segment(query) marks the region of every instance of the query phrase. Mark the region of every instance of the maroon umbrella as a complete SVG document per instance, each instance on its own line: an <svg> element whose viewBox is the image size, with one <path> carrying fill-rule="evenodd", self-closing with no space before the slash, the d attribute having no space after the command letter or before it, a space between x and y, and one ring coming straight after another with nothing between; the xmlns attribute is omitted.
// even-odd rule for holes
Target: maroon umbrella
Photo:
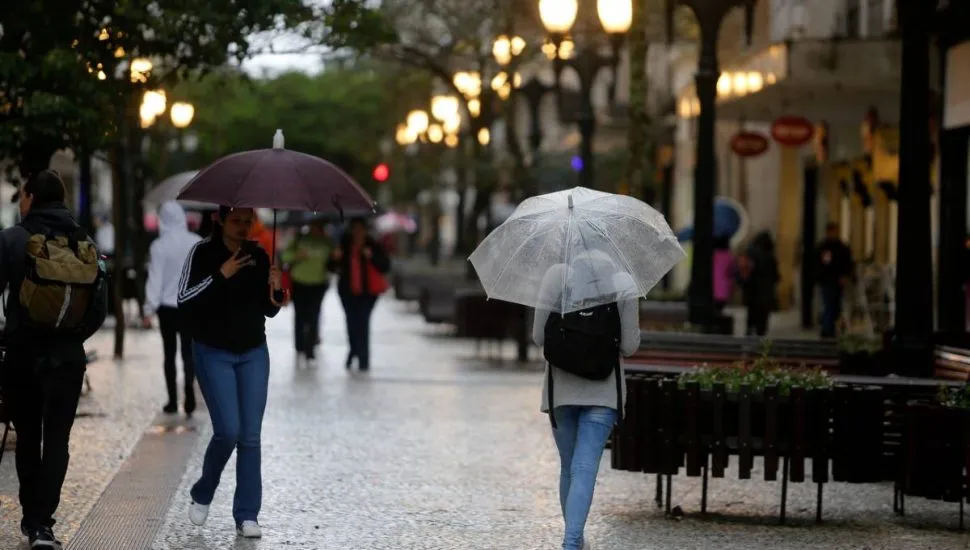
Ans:
<svg viewBox="0 0 970 550"><path fill-rule="evenodd" d="M324 213L338 213L341 217L373 214L376 203L351 177L334 165L317 157L285 149L282 131L278 129L273 140L273 148L248 151L229 155L216 161L201 171L187 183L178 196L178 200L191 200L241 208L245 207L296 210Z"/></svg>

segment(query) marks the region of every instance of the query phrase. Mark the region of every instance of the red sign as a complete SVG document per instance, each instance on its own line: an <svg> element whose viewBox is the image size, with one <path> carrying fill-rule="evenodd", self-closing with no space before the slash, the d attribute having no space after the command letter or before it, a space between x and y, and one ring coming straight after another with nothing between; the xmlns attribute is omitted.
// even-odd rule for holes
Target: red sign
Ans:
<svg viewBox="0 0 970 550"><path fill-rule="evenodd" d="M785 146L794 147L798 147L807 144L812 140L814 133L814 127L810 121L804 117L792 116L782 116L775 120L771 127L771 134L774 140Z"/></svg>
<svg viewBox="0 0 970 550"><path fill-rule="evenodd" d="M389 176L389 168L387 164L381 163L376 166L373 171L372 175L375 181L379 182L383 182L387 180Z"/></svg>
<svg viewBox="0 0 970 550"><path fill-rule="evenodd" d="M768 139L759 133L753 132L738 132L731 140L730 144L733 151L738 155L742 157L755 157L761 155L768 149L769 145Z"/></svg>

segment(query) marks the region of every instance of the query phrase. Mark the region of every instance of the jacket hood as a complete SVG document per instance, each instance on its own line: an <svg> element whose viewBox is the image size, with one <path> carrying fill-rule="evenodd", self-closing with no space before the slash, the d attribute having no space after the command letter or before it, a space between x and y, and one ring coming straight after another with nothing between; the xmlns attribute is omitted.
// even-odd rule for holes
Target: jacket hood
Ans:
<svg viewBox="0 0 970 550"><path fill-rule="evenodd" d="M186 232L188 231L186 214L182 206L175 201L166 201L159 207L159 233L162 234L173 232Z"/></svg>
<svg viewBox="0 0 970 550"><path fill-rule="evenodd" d="M66 205L62 203L50 203L42 205L33 206L21 223L28 224L37 224L57 232L71 233L77 229L78 225L73 215Z"/></svg>

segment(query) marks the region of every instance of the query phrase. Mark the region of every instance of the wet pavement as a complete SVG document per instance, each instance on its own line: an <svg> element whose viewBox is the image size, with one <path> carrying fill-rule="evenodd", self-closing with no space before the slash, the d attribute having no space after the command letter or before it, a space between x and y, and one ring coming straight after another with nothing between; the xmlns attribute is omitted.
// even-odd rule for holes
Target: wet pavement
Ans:
<svg viewBox="0 0 970 550"><path fill-rule="evenodd" d="M343 366L347 348L342 315L336 296L329 294L325 306L323 358L316 368L297 367L291 349L291 310L269 324L272 367L270 397L263 429L264 502L260 518L265 537L259 541L237 541L230 511L235 472L230 460L206 527L198 528L187 523L188 490L198 475L209 429L203 417L197 422L201 430L168 513L161 522L151 549L168 550L241 548L343 550L558 549L562 530L557 493L558 462L546 418L538 412L541 382L541 366L514 364L512 343L503 349L504 360L477 357L473 343L454 340L424 323L413 307L383 298L375 311L371 374L348 373ZM754 548L939 549L966 547L967 536L956 531L957 506L908 499L906 519L892 516L892 486L827 485L825 525L813 525L815 485L791 484L789 502L790 526L775 526L780 484L752 481L711 480L708 517L700 518L700 479L674 478L673 501L688 513L683 521L667 520L653 502L654 477L610 470L608 453L604 459L587 533L596 549L750 549ZM149 357L158 337L148 333L140 337L144 355L119 368L109 361L93 381L106 417L79 420L60 531L66 540L154 418L162 403L160 367ZM4 519L0 524L0 548L17 548L18 539L8 537L17 516L9 497L3 499ZM10 495L17 485L9 477L12 461L3 461L2 494Z"/></svg>

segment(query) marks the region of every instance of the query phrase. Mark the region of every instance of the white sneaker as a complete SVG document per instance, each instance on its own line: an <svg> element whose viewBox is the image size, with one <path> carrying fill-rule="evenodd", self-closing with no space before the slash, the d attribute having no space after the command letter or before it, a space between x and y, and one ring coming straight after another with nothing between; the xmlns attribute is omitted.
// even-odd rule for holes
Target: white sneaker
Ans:
<svg viewBox="0 0 970 550"><path fill-rule="evenodd" d="M201 526L205 524L209 511L209 505L205 505L199 504L193 501L190 505L188 515L191 523L197 526Z"/></svg>
<svg viewBox="0 0 970 550"><path fill-rule="evenodd" d="M237 527L237 534L245 538L261 538L262 535L260 527L256 521L247 520Z"/></svg>

